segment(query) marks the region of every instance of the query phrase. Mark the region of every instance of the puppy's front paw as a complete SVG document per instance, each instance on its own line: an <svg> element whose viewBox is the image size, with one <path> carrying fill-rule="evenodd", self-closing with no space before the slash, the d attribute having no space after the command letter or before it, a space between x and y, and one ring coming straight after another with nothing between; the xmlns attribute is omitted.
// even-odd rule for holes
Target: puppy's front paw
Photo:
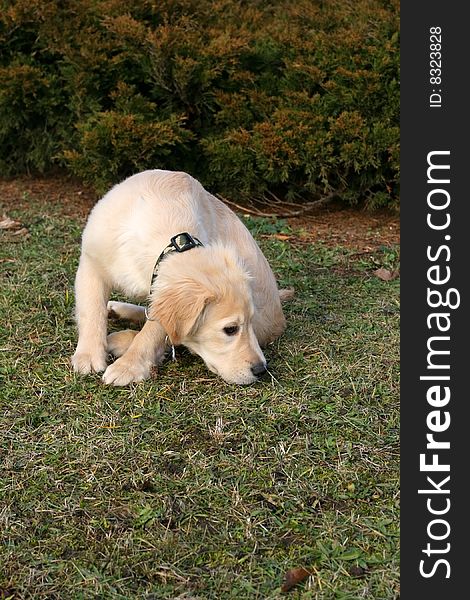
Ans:
<svg viewBox="0 0 470 600"><path fill-rule="evenodd" d="M131 383L137 383L149 377L150 373L150 366L137 362L130 361L125 355L114 362L114 363L108 366L102 378L103 382L107 384L111 384L115 386L125 386Z"/></svg>
<svg viewBox="0 0 470 600"><path fill-rule="evenodd" d="M94 372L98 373L104 371L107 366L107 357L106 353L101 351L91 352L80 352L76 351L71 360L74 371L81 374L88 374Z"/></svg>

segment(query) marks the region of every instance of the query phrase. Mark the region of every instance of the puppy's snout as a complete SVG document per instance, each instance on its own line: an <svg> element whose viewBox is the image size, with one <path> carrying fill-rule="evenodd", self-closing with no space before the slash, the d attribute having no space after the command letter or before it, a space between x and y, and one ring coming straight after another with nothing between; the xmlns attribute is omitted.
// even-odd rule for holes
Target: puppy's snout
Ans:
<svg viewBox="0 0 470 600"><path fill-rule="evenodd" d="M254 375L258 377L261 376L267 372L267 364L263 362L255 364L251 367L251 371Z"/></svg>

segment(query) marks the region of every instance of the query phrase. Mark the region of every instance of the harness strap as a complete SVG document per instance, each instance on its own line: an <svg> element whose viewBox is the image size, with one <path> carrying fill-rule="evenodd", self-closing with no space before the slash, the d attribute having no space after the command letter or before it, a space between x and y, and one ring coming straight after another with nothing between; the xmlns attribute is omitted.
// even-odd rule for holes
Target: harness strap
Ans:
<svg viewBox="0 0 470 600"><path fill-rule="evenodd" d="M161 253L157 260L152 273L150 288L151 289L157 276L160 265L162 261L168 253L175 252L181 253L196 247L203 247L204 245L196 238L186 232L182 232L171 238L169 243Z"/></svg>

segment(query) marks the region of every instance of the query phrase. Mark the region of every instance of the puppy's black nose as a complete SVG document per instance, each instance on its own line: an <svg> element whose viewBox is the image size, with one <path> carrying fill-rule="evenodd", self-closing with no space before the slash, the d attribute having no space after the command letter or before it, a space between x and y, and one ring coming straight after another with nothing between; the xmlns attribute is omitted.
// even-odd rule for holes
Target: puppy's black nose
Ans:
<svg viewBox="0 0 470 600"><path fill-rule="evenodd" d="M267 367L266 363L259 363L253 366L252 365L251 370L253 374L254 375L258 377L262 375L267 372Z"/></svg>

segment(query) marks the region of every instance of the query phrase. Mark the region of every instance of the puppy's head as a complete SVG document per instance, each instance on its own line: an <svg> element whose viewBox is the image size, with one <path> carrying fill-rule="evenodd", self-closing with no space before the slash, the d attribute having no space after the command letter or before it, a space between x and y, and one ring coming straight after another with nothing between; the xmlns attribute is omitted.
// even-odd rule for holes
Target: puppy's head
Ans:
<svg viewBox="0 0 470 600"><path fill-rule="evenodd" d="M215 245L168 256L161 264L159 274L152 290L150 312L162 325L174 345L183 344L203 359L210 370L218 374L228 383L250 384L266 371L266 362L253 329L252 322L254 311L249 275L233 251L223 246Z"/></svg>

